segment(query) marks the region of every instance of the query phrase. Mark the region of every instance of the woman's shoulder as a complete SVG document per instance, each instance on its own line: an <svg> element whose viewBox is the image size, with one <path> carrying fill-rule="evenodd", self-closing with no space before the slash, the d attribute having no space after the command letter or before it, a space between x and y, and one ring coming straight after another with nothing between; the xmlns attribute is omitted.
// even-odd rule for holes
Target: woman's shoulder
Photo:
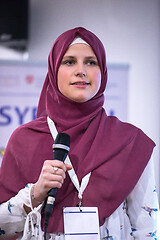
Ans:
<svg viewBox="0 0 160 240"><path fill-rule="evenodd" d="M27 141L30 138L34 138L34 136L37 136L37 133L49 133L48 125L47 124L46 117L44 116L31 121L22 125L21 125L15 129L11 135L10 140L11 141L15 141L15 142L19 141L20 142L21 140L26 138Z"/></svg>
<svg viewBox="0 0 160 240"><path fill-rule="evenodd" d="M41 117L26 123L19 126L14 130L14 134L15 133L17 134L27 130L42 131L47 131L48 133L48 129L47 120L46 116L42 116L44 117Z"/></svg>
<svg viewBox="0 0 160 240"><path fill-rule="evenodd" d="M108 125L109 123L109 125L111 129L115 129L115 131L120 130L118 131L122 130L122 131L124 130L133 131L135 132L142 131L141 129L130 123L122 121L117 117L115 116L107 116L106 121Z"/></svg>
<svg viewBox="0 0 160 240"><path fill-rule="evenodd" d="M108 122L107 126L108 125L110 129L110 132L112 132L112 134L123 138L125 137L130 138L131 141L136 138L138 138L147 141L152 142L153 145L154 143L150 137L149 137L145 134L143 130L136 126L130 123L121 121L120 119L115 116L109 116L106 118L106 122L107 120Z"/></svg>

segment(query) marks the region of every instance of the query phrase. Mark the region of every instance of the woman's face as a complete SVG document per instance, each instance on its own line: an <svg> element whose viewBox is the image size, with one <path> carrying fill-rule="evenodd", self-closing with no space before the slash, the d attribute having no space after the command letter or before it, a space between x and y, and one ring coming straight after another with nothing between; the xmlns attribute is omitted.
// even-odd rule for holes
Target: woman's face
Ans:
<svg viewBox="0 0 160 240"><path fill-rule="evenodd" d="M85 44L79 43L70 46L63 57L59 68L57 78L58 76L58 80L57 82L59 91L65 96L70 99L76 102L85 102L89 100L94 97L97 93L100 87L101 83L101 73L97 58L93 51L91 47Z"/></svg>

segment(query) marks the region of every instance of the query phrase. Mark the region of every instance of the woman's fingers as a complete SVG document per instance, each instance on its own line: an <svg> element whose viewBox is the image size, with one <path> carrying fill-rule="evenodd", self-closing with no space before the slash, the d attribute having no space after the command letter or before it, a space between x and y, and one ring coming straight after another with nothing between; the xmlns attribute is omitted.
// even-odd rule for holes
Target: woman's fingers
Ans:
<svg viewBox="0 0 160 240"><path fill-rule="evenodd" d="M72 166L68 164L65 164L66 168L67 171L72 169Z"/></svg>
<svg viewBox="0 0 160 240"><path fill-rule="evenodd" d="M35 196L39 199L45 199L49 190L52 188L61 188L63 184L64 180L66 176L66 171L71 170L72 168L72 166L68 164L65 164L61 161L57 160L46 160L43 165L39 178L35 185Z"/></svg>

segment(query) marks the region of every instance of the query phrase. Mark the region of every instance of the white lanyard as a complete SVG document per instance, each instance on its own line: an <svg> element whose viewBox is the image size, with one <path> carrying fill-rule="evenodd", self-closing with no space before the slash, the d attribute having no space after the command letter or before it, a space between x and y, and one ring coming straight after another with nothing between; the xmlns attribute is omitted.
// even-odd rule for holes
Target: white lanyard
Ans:
<svg viewBox="0 0 160 240"><path fill-rule="evenodd" d="M76 174L74 170L73 165L72 168L72 169L68 171L68 173L70 177L72 182L76 188L78 192L78 197L81 201L82 200L82 196L84 191L88 184L90 178L91 172L89 173L84 177L83 178L81 183L81 187L80 185ZM54 123L49 117L48 115L47 120L48 124L51 134L54 140L56 138L57 134L58 133ZM68 154L65 160L65 164L66 162L67 164L72 165L70 160Z"/></svg>

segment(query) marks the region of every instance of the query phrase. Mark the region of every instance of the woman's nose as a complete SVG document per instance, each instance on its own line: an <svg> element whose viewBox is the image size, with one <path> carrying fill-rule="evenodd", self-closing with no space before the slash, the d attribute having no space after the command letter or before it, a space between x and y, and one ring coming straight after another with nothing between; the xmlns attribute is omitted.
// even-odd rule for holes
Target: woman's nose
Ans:
<svg viewBox="0 0 160 240"><path fill-rule="evenodd" d="M81 77L86 76L86 69L84 64L79 63L78 65L77 63L77 69L76 67L75 75Z"/></svg>

